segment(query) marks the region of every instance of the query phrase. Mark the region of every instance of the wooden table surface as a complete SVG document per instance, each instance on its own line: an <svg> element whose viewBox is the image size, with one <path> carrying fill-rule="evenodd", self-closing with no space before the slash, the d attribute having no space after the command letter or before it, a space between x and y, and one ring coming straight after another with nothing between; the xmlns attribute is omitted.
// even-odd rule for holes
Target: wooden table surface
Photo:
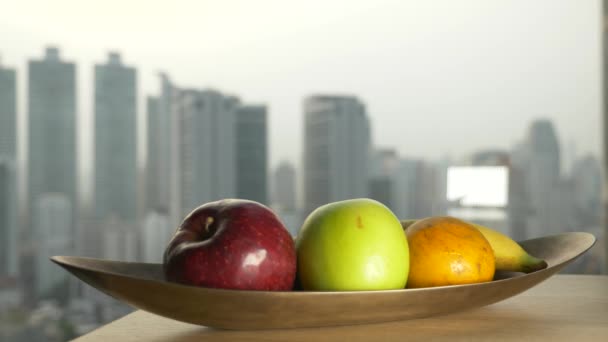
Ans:
<svg viewBox="0 0 608 342"><path fill-rule="evenodd" d="M526 292L493 305L453 314L422 319L375 324L335 327L255 331L234 331L218 330L175 321L142 311L137 311L79 338L77 342L100 341L238 341L337 341L341 342L387 340L428 341L480 340L501 341L608 341L608 276L556 275Z"/></svg>

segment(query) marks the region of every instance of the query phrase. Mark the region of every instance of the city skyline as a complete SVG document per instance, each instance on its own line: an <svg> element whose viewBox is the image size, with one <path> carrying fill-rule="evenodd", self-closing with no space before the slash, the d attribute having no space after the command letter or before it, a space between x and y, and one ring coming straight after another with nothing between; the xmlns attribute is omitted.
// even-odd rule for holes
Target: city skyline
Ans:
<svg viewBox="0 0 608 342"><path fill-rule="evenodd" d="M148 136L148 128L155 123L151 121L150 113L154 113L154 109L151 111L147 110L149 105L155 106L167 106L167 100L162 97L173 96L169 94L162 95L166 90L167 84L171 84L166 74L161 74L160 88L161 92L156 96L150 94L146 95L141 99L139 93L135 91L135 107L139 108L139 103L143 101L145 104L143 109L135 109L138 112L142 110L145 112L146 122L147 125L141 127L141 121L138 113L135 125L138 138L136 143L138 152L136 154L138 162L137 167L138 172L146 172L144 168L149 167L149 163L156 157L158 162L164 161L157 156L150 157L151 152L148 146L151 142ZM76 186L79 191L78 198L75 202L86 206L94 205L93 197L96 195L93 190L94 186L94 174L91 170L87 171L79 167L77 171L79 181ZM563 151L562 155L561 162L558 162L559 168L559 172L569 172L576 157L582 155L576 148L576 144L573 143L567 144L560 138L558 148ZM467 156L475 153L475 150L471 151L467 151L465 154L456 156L452 155L446 155L441 158L434 159L432 158L417 158L410 154L402 154L405 156L416 159L433 160L449 159L454 160L466 160ZM46 48L47 54L46 59L60 58L59 54L61 50L55 47L50 46ZM292 158L279 160L278 163L286 161L298 166L299 159L297 152ZM516 142L503 149L511 151L517 148L517 139ZM120 54L115 52L110 51L109 55L120 60ZM78 154L79 158L82 151L82 147L79 139L77 143L79 153ZM153 128L163 130L163 123L159 122ZM75 111L77 122L81 122L80 112ZM147 156L144 161L141 160L142 156L141 150L145 150ZM17 109L17 122L24 115ZM77 126L76 135L81 135L82 126ZM303 179L297 178L298 186L302 186L304 181ZM16 69L4 66L4 70L14 71ZM201 88L205 91L215 91L217 90L206 88ZM17 166L18 169L27 165L18 163ZM587 153L584 155L592 155L598 158L598 154ZM75 72L80 69L77 64L73 64L75 67ZM80 98L81 94L79 92L76 103L80 102ZM142 143L141 136L146 136L146 141ZM383 145L379 146L374 140L374 144L379 148L386 147ZM78 83L73 86L80 88L83 85ZM94 160L96 154L92 153L90 158ZM17 143L17 151L20 150L19 146L24 144ZM17 161L19 161L21 153L17 153ZM304 97L301 103L305 103L307 97ZM278 165L268 165L271 169ZM18 197L22 197L22 192L18 192ZM135 83L137 83L138 78L135 76ZM23 177L18 180L23 183ZM18 189L24 189L23 184ZM79 166L82 161L78 158ZM559 127L556 126L557 131L559 134ZM138 69L135 65L133 70ZM54 55L49 58L49 54ZM99 64L95 64L97 69ZM15 74L19 75L18 70ZM268 145L271 149L272 144ZM373 114L370 114L373 120ZM25 139L23 136L19 139ZM272 154L268 153L270 158ZM371 127L375 126L372 123ZM79 77L73 77L76 79Z"/></svg>
<svg viewBox="0 0 608 342"><path fill-rule="evenodd" d="M76 85L71 83L74 78L75 70L79 69L77 64L68 62L62 62L63 60L59 49L55 47L48 47L46 50L46 54L43 59L40 60L30 59L30 67L34 69L39 68L46 65L49 70L48 72L59 72L54 76L59 79L64 76L67 87L67 93L63 93L57 88L53 88L51 93L57 96L52 100L55 102L48 102L52 105L49 108L53 109L54 105L59 112L64 111L69 116L67 117L80 115L73 110L75 102L78 102L76 91L71 89L75 89ZM538 136L548 135L552 141L550 149L553 150L561 151L561 158L559 156L544 168L550 170L552 174L558 175L562 173L568 174L573 166L575 161L574 156L571 155L567 165L567 169L564 170L559 166L564 164L559 160L562 159L568 159L563 157L570 151L561 148L561 143L562 139L558 139L557 137L559 129L553 126L552 120L540 118L536 120L530 129L530 132L535 131L542 132L543 130L539 125L550 125L543 129L545 133L537 133ZM204 96L210 96L214 94L219 94L216 90L210 89L195 90L188 88L176 88L168 81L168 77L165 75L161 75L161 88L167 87L166 84L169 84L170 89L172 87L171 94L166 96L174 97L181 92L184 94L198 94ZM39 88L43 90L35 90L44 85L44 82L38 82L34 88L27 88L31 103L28 107L28 111L35 113L41 110L36 109L39 101L50 101L50 97L45 97L43 88ZM266 112L266 106L260 106L240 105L240 100L236 97L232 97L232 95L227 95L228 102L233 101L237 106L234 113L241 111L248 112L253 111L253 113L261 111ZM111 66L123 68L121 63L120 54L113 52L109 52L109 59L106 65L95 65L98 74L101 74L101 71ZM315 102L315 98L320 100L327 99L347 99L350 97L331 95L312 95L302 101L305 103ZM159 97L148 96L147 99L151 104L150 108L145 109L150 117L154 116L158 108L153 107L161 105ZM540 146L543 145L546 147L540 147L539 156L546 158L559 152L547 153L547 143L536 143ZM136 83L136 67L132 68L127 68L124 70L130 70L133 74L130 78L131 86L127 86L127 88L137 88ZM130 111L135 112L136 102L138 102L134 99L136 91L134 91L130 94L126 94L125 100L130 98L131 103L129 106L131 107ZM111 103L115 101L115 96L111 96L107 98L97 90L99 101ZM128 135L128 132L136 131L142 129L135 126L133 121L123 135ZM35 71L30 72L30 83L32 79L36 80L38 74L47 76L41 71ZM506 149L507 152L517 154L519 146L518 144L514 144L514 145ZM530 133L527 139L533 143L535 141L533 133ZM11 95L11 91L8 87L5 92L11 96L16 96L13 89ZM120 87L119 82L116 84L109 84L106 88ZM375 148L381 149L385 147L379 146L374 141L371 141ZM58 68L64 68L65 76L58 71L54 71ZM403 155L398 152L391 152L401 156L411 158L411 156L407 154ZM108 105L101 106L96 102L96 111L100 112L100 108ZM15 140L14 132L8 132L14 135L10 139L10 134L8 134L9 139L6 141ZM69 121L78 121L78 117L64 122L70 125ZM365 106L365 99L360 102L360 106ZM147 128L154 129L158 128L158 124L157 126L150 126ZM80 127L73 126L73 130L78 131ZM263 126L265 126L266 119L263 119ZM467 153L469 155L474 154L476 151ZM98 157L99 151L93 155ZM153 121L149 118L148 122L149 124ZM103 89L99 85L95 88ZM66 98L62 100L61 96L66 96ZM12 69L5 69L2 70L12 71ZM246 141L243 145L244 146L248 145ZM152 141L153 140L148 140L149 145ZM580 158L583 155L575 155ZM546 174L546 172L540 172L540 174ZM5 144L10 148L10 144ZM78 201L74 201L77 206ZM148 150L149 146L144 147ZM8 121L10 124L10 115ZM586 154L585 156L590 156L590 154ZM102 136L103 135L97 134L97 136ZM306 112L306 108L304 108L304 112ZM392 146L390 150L394 150ZM167 101L174 101L172 100L164 100ZM43 94L39 96L38 93ZM38 66L39 63L42 66ZM70 132L72 129L68 129ZM119 91L117 94L122 92Z"/></svg>
<svg viewBox="0 0 608 342"><path fill-rule="evenodd" d="M12 301L33 307L52 297L60 303L59 310L75 311L67 306L74 299L87 303L85 323L79 326L85 330L93 322L105 322L130 312L126 305L93 293L66 273L55 271L47 258L52 255L71 254L125 261L161 261L163 249L174 228L190 210L205 202L244 194L251 199L264 200L269 190L268 174L276 174L274 187L297 193L294 174L298 174L303 183L303 202L293 208L291 196L281 196L287 203L270 203L292 235L296 236L303 220L311 210L326 203L357 197L372 197L385 203L400 219L451 214L447 211L446 176L449 167L455 165L501 165L520 172L512 179L528 185L518 197L526 210L518 212L511 210L523 224L516 233L510 228L512 215L485 224L511 235L522 233L521 239L576 229L580 225L600 238L599 246L570 268L578 272L600 273L604 266L601 261L605 236L599 223L601 215L600 194L594 186L601 183L599 161L589 155L573 157L566 173L559 166L564 153L559 146L560 137L551 120L539 118L527 123L528 129L521 132L517 144L502 151L483 146L459 160L411 158L390 147L377 145L370 135L373 118L368 114L365 98L316 93L306 97L301 115L305 122L302 170L285 163L270 169L267 163L267 118L272 116L264 105L251 105L241 102L239 96L210 89L183 88L171 82L167 74L159 77L163 93L158 97L147 97L149 125L145 128L160 135L150 135L146 147L155 158L145 172L136 172L135 153L135 109L136 69L122 66L119 55L110 52L108 64L96 66L96 100L95 153L97 175L104 175L94 188L96 210L91 212L70 197L69 186L42 191L30 205L33 212L32 231L36 247L18 244L24 267L18 275L20 283L27 285L22 292L10 292ZM51 166L50 178L39 182L42 188L52 187L61 167L73 167L76 152L72 149L58 149L80 129L71 123L78 120L72 104L79 99L72 82L77 64L62 62L58 48L48 48L44 58L29 76L38 84L28 89L34 115L30 123L39 134L30 134L31 147L50 150L33 152L32 156L43 155L42 160L32 160L40 167ZM0 213L10 211L11 164L0 162L0 189L10 196L0 199ZM142 178L147 176L165 183L169 193L164 195L158 186L152 187L151 201L145 200L139 192L144 186ZM110 207L123 200L127 203L121 207L142 208L145 212L124 214ZM111 183L116 181L124 196L114 198L104 191L116 186ZM107 311L102 318L93 316L96 310ZM131 184L127 188L119 183L129 179ZM52 78L62 81L52 87ZM162 208L168 201L169 213ZM79 179L70 180L75 188ZM67 152L67 157L53 159ZM163 145L168 155L162 156ZM168 166L160 160L170 160ZM78 222L71 226L75 216Z"/></svg>
<svg viewBox="0 0 608 342"><path fill-rule="evenodd" d="M251 153L256 154L262 162L258 174L267 174L271 172L266 163L266 153L259 154L257 143L264 152L266 148L266 107L242 104L237 96L223 94L211 89L200 90L175 87L164 74L160 76L161 87L167 89L165 114L158 111L162 98L148 97L151 107L146 109L150 118L170 117L172 130L168 137L180 137L169 142L172 161L169 173L169 184L177 185L178 192L170 194L172 208L170 213L172 225L198 204L224 197L236 197L239 192L240 176L225 172L235 169L241 155L248 158ZM364 197L376 193L386 193L390 186L380 177L375 185L379 191L370 190L366 179L373 182L372 174L402 172L402 167L412 170L425 169L428 159L412 160L414 166L405 166L411 157L376 145L369 137L370 122L364 101L355 97L328 95L313 95L306 98L303 113L306 123L305 133L307 150L318 150L321 146L326 153L310 155L305 150L302 156L313 169L304 169L302 180L305 189L326 189L328 194L311 200L310 192L299 193L305 199L301 205L305 213L324 203L354 197ZM572 172L582 174L574 168L585 160L589 166L591 155L571 157L565 171L560 168L565 152L561 151L559 135L551 120L541 118L533 121L522 142L506 149L505 153L512 155L515 168L530 164L526 177L529 187L536 187L528 196L529 203L540 217L526 226L538 229L531 236L539 236L544 231L539 227L553 227L554 234L567 228L565 221L569 214L546 206L563 208L563 204L550 204L544 199L560 198L571 191L572 183L561 180ZM59 48L46 48L46 55L41 61L31 60L30 82L39 80L33 89L28 87L30 102L29 111L48 122L48 115L58 115L52 126L40 126L40 122L30 121L31 127L40 134L30 134L28 139L37 143L30 146L40 146L40 138L53 136L43 132L53 127L63 133L58 135L59 140L49 143L50 147L69 146L64 139L70 139L78 128L71 123L77 120L73 104L78 101L73 81L76 64L62 62ZM107 66L97 65L96 70L99 78L96 82L96 113L102 118L110 112L107 106L113 106L116 113L131 112L130 124L119 123L100 125L95 128L119 126L126 130L121 135L132 138L137 129L134 124L135 98L136 80L136 69L123 67L118 54L110 52ZM59 193L67 197L73 207L70 211L78 215L80 202L71 199L70 184L62 184L67 190L58 188L42 192ZM135 167L133 163L131 189L124 194L133 196L128 201L133 208L138 208ZM319 165L326 167L327 178L317 180L329 186L312 186L306 174L320 174ZM372 147L389 159L354 158ZM107 81L103 76L111 66L128 78ZM414 182L435 187L437 171L441 177L442 171L430 170L431 178L418 179ZM434 208L436 199L418 196L418 202L425 198L426 204L415 203L417 207ZM64 82L62 87L52 87L44 83L51 76ZM105 140L113 134L111 129L97 132L95 138ZM74 154L63 159L62 167L73 165ZM102 220L116 214L109 211L95 215ZM259 181L247 175L244 188ZM53 153L44 153L45 161L51 160L58 167L58 161L52 158ZM97 148L93 158L103 157L105 148ZM261 131L239 142L246 132L253 132L262 127ZM422 213L417 208L415 217L432 215L433 210ZM263 180L263 199L269 189L264 175ZM152 151L157 148L152 138L146 148ZM395 211L402 213L404 202L403 198ZM144 211L157 210L156 206L144 206ZM126 221L125 227L134 224L136 215L132 215L130 224ZM37 205L35 198L28 203L31 208ZM211 181L221 174L222 183ZM362 170L359 176L351 175L353 170ZM480 151L474 151L469 154L475 159ZM44 116L40 116L41 108L46 102ZM154 171L154 165L148 165L147 172ZM385 170L371 170L379 167L379 162ZM154 130L163 125L147 126ZM113 164L108 158L102 165ZM414 171L424 176L428 171ZM124 144L134 150L134 144ZM370 171L365 165L371 161ZM55 170L50 176L61 174ZM201 147L208 149L205 156ZM222 152L213 146L222 146ZM355 189L357 184L362 186L360 190ZM245 153L245 149L251 149L250 153ZM43 187L53 183L47 181ZM71 152L64 149L61 153ZM107 155L117 157L115 153ZM457 161L453 165L463 164ZM118 215L117 219L126 219ZM5 91L11 93L10 87ZM217 186L216 190L208 191Z"/></svg>
<svg viewBox="0 0 608 342"><path fill-rule="evenodd" d="M112 1L91 8L73 1L61 0L54 5L25 0L0 13L0 31L21 36L20 42L2 46L3 63L18 70L19 95L23 98L25 60L48 43L60 45L68 59L78 61L82 98L78 105L84 130L80 137L79 159L87 177L92 166L90 132L92 125L92 65L105 59L107 50L121 51L127 64L138 66L142 85L139 96L158 93L157 71L164 70L179 84L195 88L210 87L242 94L247 102L265 102L275 115L269 121L271 145L269 165L275 167L282 159L288 159L300 168L300 161L292 157L292 151L300 151L302 138L300 134L302 98L314 92L353 94L364 98L376 123L371 130L380 145L393 146L403 154L434 159L449 155L457 157L481 145L488 138L484 132L493 131L494 148L506 148L515 142L526 123L539 116L551 117L560 131L563 147L576 143L580 154L600 154L600 33L599 2L543 1L502 5L498 2L479 3L465 0L445 11L436 11L446 4L436 0L423 3L392 3L360 2L344 6L313 1L297 5L300 20L286 4L271 1L253 4L239 3L240 11L232 11L232 4L182 2L183 7L134 2L120 5ZM34 34L26 24L18 21L19 14L28 15L32 7L46 9L35 17L49 29ZM422 145L409 133L413 128L422 135L439 137ZM222 18L228 17L243 24L226 30ZM205 30L196 29L187 23L199 21L205 15ZM140 99L139 126L144 124L144 102ZM451 127L470 139L452 138ZM360 41L347 40L349 32L359 33ZM329 26L337 17L341 27ZM318 27L333 28L322 35ZM291 125L297 127L292 132L281 129ZM133 17L138 17L138 26L132 26ZM395 12L405 17L396 21ZM189 44L202 39L206 44ZM24 156L21 151L19 162L21 168ZM159 27L159 21L173 23ZM22 98L19 102L20 111L25 104ZM175 19L196 17L193 21ZM589 120L577 120L581 114ZM122 11L111 11L117 5ZM145 15L138 15L145 6Z"/></svg>

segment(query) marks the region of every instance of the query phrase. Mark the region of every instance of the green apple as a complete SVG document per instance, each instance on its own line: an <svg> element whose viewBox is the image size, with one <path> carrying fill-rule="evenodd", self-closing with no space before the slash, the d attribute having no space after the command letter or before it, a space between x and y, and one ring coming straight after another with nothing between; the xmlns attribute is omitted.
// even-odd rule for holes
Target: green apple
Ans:
<svg viewBox="0 0 608 342"><path fill-rule="evenodd" d="M369 199L353 199L328 204L317 208L306 219L298 235L296 242L299 279L303 290L320 291L344 291L401 289L405 287L409 272L409 249L407 239L399 220L388 208L379 202Z"/></svg>

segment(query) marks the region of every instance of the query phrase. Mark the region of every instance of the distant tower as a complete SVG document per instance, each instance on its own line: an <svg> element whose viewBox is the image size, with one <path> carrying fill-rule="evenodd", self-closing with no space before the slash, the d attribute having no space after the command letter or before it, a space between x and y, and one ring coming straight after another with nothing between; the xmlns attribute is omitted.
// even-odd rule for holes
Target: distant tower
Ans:
<svg viewBox="0 0 608 342"><path fill-rule="evenodd" d="M140 243L142 252L141 255L141 261L148 262L162 263L163 255L165 249L172 236L175 231L175 228L169 228L168 217L165 215L155 212L149 212L146 216L141 226Z"/></svg>
<svg viewBox="0 0 608 342"><path fill-rule="evenodd" d="M137 98L136 72L134 68L123 66L119 54L110 53L107 64L95 66L95 139L94 172L95 186L94 190L95 206L95 215L99 220L111 215L115 215L122 220L133 222L137 219L137 132L136 128Z"/></svg>
<svg viewBox="0 0 608 342"><path fill-rule="evenodd" d="M273 172L272 183L272 208L292 235L296 236L302 224L302 216L296 202L297 195L296 184L296 171L294 166L288 161L281 161Z"/></svg>
<svg viewBox="0 0 608 342"><path fill-rule="evenodd" d="M290 163L286 161L282 161L277 167L274 172L273 181L274 181L273 192L273 205L283 211L292 212L296 211L296 171L294 166Z"/></svg>
<svg viewBox="0 0 608 342"><path fill-rule="evenodd" d="M146 102L147 124L146 130L147 134L146 149L147 160L145 172L145 180L146 184L145 189L145 205L146 211L158 210L159 202L159 161L160 145L161 143L157 133L160 129L160 118L161 114L159 97L148 96Z"/></svg>
<svg viewBox="0 0 608 342"><path fill-rule="evenodd" d="M147 103L147 113L148 119L146 148L147 152L146 177L146 211L151 210L168 214L169 212L171 187L170 183L172 131L171 108L173 101L173 95L178 93L178 89L174 87L167 75L161 73L161 91L159 97L149 97Z"/></svg>
<svg viewBox="0 0 608 342"><path fill-rule="evenodd" d="M38 250L34 261L36 297L40 298L49 295L51 291L57 290L57 286L63 286L67 284L68 275L64 272L59 272L54 266L49 263L49 257L56 255L71 255L73 248L73 240L74 236L70 227L73 215L71 202L67 196L63 194L53 193L48 193L39 195L34 206L34 238L39 242L37 246Z"/></svg>
<svg viewBox="0 0 608 342"><path fill-rule="evenodd" d="M524 142L516 144L510 152L511 167L510 171L509 188L509 205L508 209L511 237L517 241L528 239L528 231L529 217L532 213L529 195L527 173L530 155L529 146Z"/></svg>
<svg viewBox="0 0 608 342"><path fill-rule="evenodd" d="M31 60L28 65L28 107L29 117L28 138L29 142L28 169L28 201L30 208L35 204L41 194L50 193L63 194L70 205L71 213L74 214L77 194L76 129L76 68L74 64L61 61L58 48L47 48L45 57L41 60Z"/></svg>
<svg viewBox="0 0 608 342"><path fill-rule="evenodd" d="M17 213L16 144L17 121L16 116L16 75L15 70L3 67L0 62L0 278L4 276L16 277L18 267L18 258Z"/></svg>
<svg viewBox="0 0 608 342"><path fill-rule="evenodd" d="M265 204L269 204L267 193L268 153L267 138L267 110L265 106L261 106L245 105L238 108L236 112L236 184L237 197L256 201Z"/></svg>
<svg viewBox="0 0 608 342"><path fill-rule="evenodd" d="M369 197L382 203L394 211L396 208L396 192L399 191L395 188L396 178L396 173L399 163L399 159L396 150L392 149L375 149L372 154L372 158L369 182L368 186L369 192Z"/></svg>
<svg viewBox="0 0 608 342"><path fill-rule="evenodd" d="M548 120L536 120L531 124L526 141L527 149L527 161L525 169L526 179L526 185L531 212L531 216L532 220L528 226L528 237L545 235L558 232L558 228L552 223L554 219L555 209L552 203L552 196L560 182L560 167L561 169L559 144L553 124Z"/></svg>
<svg viewBox="0 0 608 342"><path fill-rule="evenodd" d="M172 128L171 151L171 215L171 224L175 226L193 209L206 202L235 197L236 193L235 116L236 110L239 105L238 99L212 90L174 90L173 99L171 107Z"/></svg>
<svg viewBox="0 0 608 342"><path fill-rule="evenodd" d="M401 219L412 219L417 218L417 200L416 196L419 191L418 179L420 178L419 171L423 162L420 160L400 158L395 171L394 181L393 210L397 217Z"/></svg>
<svg viewBox="0 0 608 342"><path fill-rule="evenodd" d="M16 207L17 202L15 168L15 163L10 159L0 156L0 279L4 277L16 277L18 274L18 239Z"/></svg>
<svg viewBox="0 0 608 342"><path fill-rule="evenodd" d="M595 157L588 155L578 159L573 163L572 174L573 183L575 192L571 195L574 199L574 204L576 211L577 223L581 228L594 227L601 225L602 207L602 183L601 164Z"/></svg>
<svg viewBox="0 0 608 342"><path fill-rule="evenodd" d="M345 96L331 96L316 95L307 98L304 102L304 148L302 161L304 174L304 216L316 208L330 202L352 198L364 197L368 195L368 167L370 156L370 124L366 112L365 106L358 98Z"/></svg>
<svg viewBox="0 0 608 342"><path fill-rule="evenodd" d="M17 129L16 106L16 73L14 69L4 68L0 62L0 156L14 160L16 159L16 143L17 139L16 135Z"/></svg>

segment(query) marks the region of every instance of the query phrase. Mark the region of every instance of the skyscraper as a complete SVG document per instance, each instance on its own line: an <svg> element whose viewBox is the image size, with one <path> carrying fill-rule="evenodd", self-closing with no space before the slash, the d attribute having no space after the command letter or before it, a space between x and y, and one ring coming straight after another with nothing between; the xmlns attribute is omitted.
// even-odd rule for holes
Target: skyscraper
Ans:
<svg viewBox="0 0 608 342"><path fill-rule="evenodd" d="M76 113L75 64L61 61L58 48L47 48L45 57L41 60L30 60L28 67L28 106L29 116L28 139L29 143L28 166L28 201L30 208L34 205L40 195L46 193L57 193L65 195L70 204L73 214L76 201L77 174L76 153Z"/></svg>
<svg viewBox="0 0 608 342"><path fill-rule="evenodd" d="M554 224L555 213L560 210L551 199L553 192L559 188L560 178L560 153L558 140L552 122L545 119L534 121L531 125L528 133L526 142L528 150L528 158L525 167L525 171L527 195L530 204L530 208L532 212L530 216L531 220L528 226L528 237L546 235L561 232L560 227Z"/></svg>
<svg viewBox="0 0 608 342"><path fill-rule="evenodd" d="M606 249L602 248L606 243L606 236L603 225L602 218L603 214L602 197L602 173L600 161L591 154L575 159L571 173L572 181L572 186L571 193L567 194L566 198L571 199L573 214L572 218L574 230L590 232L598 239L597 245L566 270L576 273L600 273L606 269Z"/></svg>
<svg viewBox="0 0 608 342"><path fill-rule="evenodd" d="M16 159L16 134L17 130L16 111L16 75L15 70L3 67L0 60L0 156L14 160Z"/></svg>
<svg viewBox="0 0 608 342"><path fill-rule="evenodd" d="M174 90L171 111L172 126L171 137L171 159L170 163L171 171L171 197L170 224L174 226L180 222L191 210L204 203L225 198L236 197L236 177L235 168L236 164L235 145L235 113L239 103L238 99L213 90Z"/></svg>
<svg viewBox="0 0 608 342"><path fill-rule="evenodd" d="M416 211L416 196L419 188L418 183L419 174L418 173L419 167L422 161L402 158L399 161L395 171L394 184L394 197L393 195L394 206L393 210L397 217L401 219L413 219L418 218Z"/></svg>
<svg viewBox="0 0 608 342"><path fill-rule="evenodd" d="M146 150L147 148L146 179L146 211L151 210L168 214L170 206L171 187L170 183L171 159L172 125L171 113L174 94L179 93L179 89L175 88L166 74L160 74L161 85L161 89L159 97L149 97L147 103L147 111L148 121Z"/></svg>
<svg viewBox="0 0 608 342"><path fill-rule="evenodd" d="M95 66L95 131L94 182L95 215L99 220L111 215L116 215L120 219L132 222L136 220L137 212L137 132L136 127L137 97L136 69L123 65L119 54L110 52L107 64Z"/></svg>
<svg viewBox="0 0 608 342"><path fill-rule="evenodd" d="M296 236L302 223L300 211L296 203L296 173L295 168L289 161L282 161L277 167L273 173L272 184L272 207L292 236Z"/></svg>
<svg viewBox="0 0 608 342"><path fill-rule="evenodd" d="M571 173L574 187L574 193L570 195L574 198L574 205L576 212L576 223L582 228L600 226L602 213L602 185L601 164L593 155L588 155L575 160Z"/></svg>
<svg viewBox="0 0 608 342"><path fill-rule="evenodd" d="M527 167L530 153L528 146L525 142L520 142L514 146L511 152L511 180L509 184L509 209L508 207L510 225L511 237L517 241L525 240L528 236L528 232L529 216L532 214L529 196L527 188Z"/></svg>
<svg viewBox="0 0 608 342"><path fill-rule="evenodd" d="M267 166L268 162L267 131L267 111L265 106L259 106L248 105L240 106L236 111L236 189L237 197L256 201L264 204L268 204L267 188Z"/></svg>
<svg viewBox="0 0 608 342"><path fill-rule="evenodd" d="M13 277L17 276L18 270L18 243L16 206L17 202L17 197L15 183L15 165L14 161L8 158L0 156L0 278L5 277Z"/></svg>
<svg viewBox="0 0 608 342"><path fill-rule="evenodd" d="M307 98L304 102L304 141L303 145L304 197L304 214L306 215L319 206L335 201L367 196L368 192L367 186L368 168L370 153L370 124L366 112L365 106L357 97L316 95Z"/></svg>
<svg viewBox="0 0 608 342"><path fill-rule="evenodd" d="M49 257L55 255L70 255L73 248L73 233L71 227L73 219L72 207L71 202L66 195L57 193L46 193L38 196L34 206L34 238L39 242L37 246L38 250L35 259L34 267L35 271L35 284L37 297L44 297L68 280L68 273L58 271L49 261Z"/></svg>
<svg viewBox="0 0 608 342"><path fill-rule="evenodd" d="M397 166L398 168L399 159L396 150L383 148L381 149L375 149L372 153L372 158L369 182L369 197L382 203L394 211L396 207L396 192L400 190L395 188Z"/></svg>
<svg viewBox="0 0 608 342"><path fill-rule="evenodd" d="M161 263L163 258L163 253L175 230L175 228L170 228L167 216L156 212L149 212L146 216L141 226L140 242L141 248L141 259L145 262L152 262Z"/></svg>
<svg viewBox="0 0 608 342"><path fill-rule="evenodd" d="M292 212L296 210L296 182L295 169L293 165L286 161L284 161L279 164L274 172L273 200L273 204L277 209L285 211Z"/></svg>
<svg viewBox="0 0 608 342"><path fill-rule="evenodd" d="M18 254L17 225L17 218L16 157L16 134L17 130L16 119L16 75L15 70L3 67L0 62L0 277L7 276L13 277L17 275Z"/></svg>
<svg viewBox="0 0 608 342"><path fill-rule="evenodd" d="M435 209L441 206L439 202L444 199L437 197L441 193L438 188L438 180L439 170L437 166L434 162L423 161L419 161L416 166L416 187L414 206L414 218L425 217L437 215L438 211Z"/></svg>
<svg viewBox="0 0 608 342"><path fill-rule="evenodd" d="M159 154L160 140L158 136L160 121L161 110L160 109L160 101L159 97L148 96L146 101L147 123L146 131L147 131L146 153L147 157L145 177L146 184L145 189L145 205L146 211L158 210L159 199Z"/></svg>

